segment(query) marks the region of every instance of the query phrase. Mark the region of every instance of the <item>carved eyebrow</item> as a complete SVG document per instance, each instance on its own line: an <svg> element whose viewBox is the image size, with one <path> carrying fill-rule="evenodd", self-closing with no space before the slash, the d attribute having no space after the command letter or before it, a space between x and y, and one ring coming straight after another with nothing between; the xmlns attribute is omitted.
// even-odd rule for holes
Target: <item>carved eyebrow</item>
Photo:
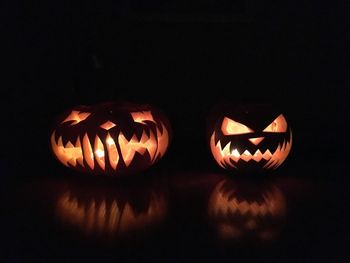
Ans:
<svg viewBox="0 0 350 263"><path fill-rule="evenodd" d="M264 132L286 132L287 130L287 124L286 120L283 115L284 114L281 114L271 122L263 131Z"/></svg>
<svg viewBox="0 0 350 263"><path fill-rule="evenodd" d="M75 125L82 121L83 121L87 118L88 118L91 113L87 112L82 112L73 110L67 117L66 119L61 122L61 124L66 123L64 122L74 121L70 124L72 125Z"/></svg>

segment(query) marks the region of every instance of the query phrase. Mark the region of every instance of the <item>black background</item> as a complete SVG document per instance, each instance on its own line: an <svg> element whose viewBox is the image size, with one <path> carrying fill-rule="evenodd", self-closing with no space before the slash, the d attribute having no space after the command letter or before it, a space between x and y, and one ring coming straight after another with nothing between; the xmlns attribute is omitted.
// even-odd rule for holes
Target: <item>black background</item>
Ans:
<svg viewBox="0 0 350 263"><path fill-rule="evenodd" d="M125 100L133 102L154 104L165 112L172 123L174 138L166 156L155 168L155 173L179 174L179 181L186 185L196 182L195 176L188 179L182 174L208 174L221 172L210 156L205 140L205 127L206 117L211 108L221 101L244 102L268 101L282 105L294 132L294 146L289 158L279 172L295 178L308 178L310 184L318 190L309 206L316 205L320 214L314 214L305 207L298 212L308 214L293 227L305 230L315 226L309 221L322 218L316 225L313 236L285 237L282 250L275 246L264 249L254 249L252 254L261 253L265 259L279 258L284 261L293 254L293 247L299 238L304 242L297 252L311 259L321 259L326 255L339 259L345 255L346 233L346 204L348 146L349 98L349 31L348 22L349 4L344 1L211 1L176 1L172 0L132 1L124 0L94 4L56 1L43 3L11 3L3 9L5 54L5 64L12 74L5 74L4 79L10 79L3 87L3 129L2 150L4 210L8 211L7 234L2 247L7 262L20 261L24 258L35 258L39 252L43 260L52 256L47 247L53 247L68 259L72 253L58 237L33 233L38 229L31 226L35 219L27 205L20 205L26 191L19 190L29 182L37 182L67 172L52 157L48 144L49 128L57 114L75 105L92 104L109 100ZM166 238L166 242L155 242L160 248L169 247L162 255L148 254L146 249L127 248L141 258L159 261L177 258L193 260L201 253L200 236L185 231L179 243L195 246L192 250L171 240L171 236ZM211 260L235 259L229 248L215 249L206 243L204 249ZM98 258L99 252L109 259L118 258L112 248L107 254L97 250L93 254ZM22 217L27 219L27 224L18 219L16 213L24 207L30 212ZM85 253L86 247L75 242L75 256ZM241 248L244 252L235 255L243 260L249 253L250 246ZM195 198L185 201L195 206ZM50 224L42 219L42 224L48 228ZM180 193L174 200L185 199ZM321 234L325 228L328 236ZM10 232L15 227L16 233Z"/></svg>

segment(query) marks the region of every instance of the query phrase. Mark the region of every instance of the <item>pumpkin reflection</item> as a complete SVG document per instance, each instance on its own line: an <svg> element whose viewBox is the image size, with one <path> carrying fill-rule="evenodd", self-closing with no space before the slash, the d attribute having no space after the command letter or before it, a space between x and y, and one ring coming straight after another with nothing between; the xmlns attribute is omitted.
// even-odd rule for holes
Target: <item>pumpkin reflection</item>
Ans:
<svg viewBox="0 0 350 263"><path fill-rule="evenodd" d="M99 234L124 235L136 231L147 229L162 222L166 215L167 207L167 200L164 194L154 189L142 189L137 185L134 189L132 185L124 186L130 189L121 189L121 187L97 186L92 185L81 188L68 187L58 198L56 204L56 212L60 220L66 225L74 226L88 234Z"/></svg>
<svg viewBox="0 0 350 263"><path fill-rule="evenodd" d="M284 196L280 189L276 186L271 184L263 185L260 184L256 185L247 184L229 180L224 180L217 184L210 197L208 209L209 215L215 226L215 230L220 238L241 241L267 241L272 240L277 236L286 213L286 204Z"/></svg>

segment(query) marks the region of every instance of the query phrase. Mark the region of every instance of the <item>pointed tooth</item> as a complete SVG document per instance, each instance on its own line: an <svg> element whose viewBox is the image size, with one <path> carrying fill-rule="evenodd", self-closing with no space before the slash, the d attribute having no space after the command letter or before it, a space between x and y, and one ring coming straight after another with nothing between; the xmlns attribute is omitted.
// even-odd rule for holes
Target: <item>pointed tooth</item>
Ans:
<svg viewBox="0 0 350 263"><path fill-rule="evenodd" d="M58 140L58 141L57 145L61 147L65 147L63 146L62 137L62 136L60 136Z"/></svg>
<svg viewBox="0 0 350 263"><path fill-rule="evenodd" d="M217 146L222 153L222 147L221 142L219 139L216 145L216 148ZM213 134L213 136L214 136L214 135Z"/></svg>
<svg viewBox="0 0 350 263"><path fill-rule="evenodd" d="M91 169L94 169L94 157L91 144L88 136L86 132L83 138L83 148L84 158L86 162Z"/></svg>
<svg viewBox="0 0 350 263"><path fill-rule="evenodd" d="M148 140L145 149L144 147L145 151L147 149L151 157L151 161L152 159L153 161L156 156L157 150L157 140L153 132L151 130L150 135L150 136Z"/></svg>
<svg viewBox="0 0 350 263"><path fill-rule="evenodd" d="M120 133L118 137L118 142L120 146L121 151L123 160L126 166L129 166L133 159L135 154L135 150L133 148L131 143L127 140L123 134L124 133Z"/></svg>
<svg viewBox="0 0 350 263"><path fill-rule="evenodd" d="M169 144L169 136L168 132L166 128L162 122L162 133L157 127L157 139L158 137L157 146L157 155L163 156L165 153Z"/></svg>
<svg viewBox="0 0 350 263"><path fill-rule="evenodd" d="M230 142L227 144L226 145L222 151L225 156L230 154L230 148L231 142Z"/></svg>
<svg viewBox="0 0 350 263"><path fill-rule="evenodd" d="M259 149L255 152L255 153L253 157L251 158L257 162L259 162L262 158L262 154Z"/></svg>
<svg viewBox="0 0 350 263"><path fill-rule="evenodd" d="M65 148L74 148L74 145L69 141L68 141L65 146Z"/></svg>
<svg viewBox="0 0 350 263"><path fill-rule="evenodd" d="M241 156L240 158L245 161L247 162L251 160L252 157L249 151L247 150L245 150Z"/></svg>
<svg viewBox="0 0 350 263"><path fill-rule="evenodd" d="M108 132L106 139L106 145L108 153L109 161L110 165L112 168L112 169L116 170L117 164L118 166L119 158L119 154L114 140Z"/></svg>
<svg viewBox="0 0 350 263"><path fill-rule="evenodd" d="M271 153L269 149L268 148L262 156L262 158L266 159L264 160L269 160L271 156Z"/></svg>
<svg viewBox="0 0 350 263"><path fill-rule="evenodd" d="M140 141L143 145L144 144L149 140L149 135L148 137L145 131L143 131L142 134Z"/></svg>
<svg viewBox="0 0 350 263"><path fill-rule="evenodd" d="M94 148L95 159L100 167L103 169L101 170L105 170L105 156L104 147L102 142L99 137L99 136L96 135L95 137Z"/></svg>
<svg viewBox="0 0 350 263"><path fill-rule="evenodd" d="M243 153L243 155L251 156L251 153L247 150L246 149Z"/></svg>
<svg viewBox="0 0 350 263"><path fill-rule="evenodd" d="M238 158L240 157L240 154L237 149L234 149L231 154L235 157Z"/></svg>

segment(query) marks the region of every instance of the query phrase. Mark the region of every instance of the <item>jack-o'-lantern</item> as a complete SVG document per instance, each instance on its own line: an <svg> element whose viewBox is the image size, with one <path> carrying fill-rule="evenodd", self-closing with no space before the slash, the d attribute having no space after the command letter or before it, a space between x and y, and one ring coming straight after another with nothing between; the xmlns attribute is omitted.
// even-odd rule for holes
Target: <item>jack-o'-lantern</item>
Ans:
<svg viewBox="0 0 350 263"><path fill-rule="evenodd" d="M56 214L65 227L73 228L82 233L93 236L108 236L114 238L127 237L129 234L146 232L161 224L166 217L167 213L167 200L166 196L159 186L153 183L145 182L140 185L139 181L132 183L113 185L103 182L85 183L81 182L69 183L59 195L56 202Z"/></svg>
<svg viewBox="0 0 350 263"><path fill-rule="evenodd" d="M51 135L51 148L58 160L66 166L82 172L87 172L97 174L108 174L117 175L140 171L149 167L160 159L165 153L169 145L171 132L169 122L160 111L148 105L139 105L111 103L105 103L93 106L78 106L68 111L59 118L55 126Z"/></svg>
<svg viewBox="0 0 350 263"><path fill-rule="evenodd" d="M225 106L217 110L212 114L208 129L208 133L210 148L213 156L217 163L225 169L253 173L266 171L275 169L281 165L287 157L291 149L292 143L292 131L284 115L280 112L269 105L263 104L258 104L248 105Z"/></svg>
<svg viewBox="0 0 350 263"><path fill-rule="evenodd" d="M231 180L222 180L216 186L210 196L208 208L208 213L215 227L216 234L221 238L225 240L235 240L241 242L261 242L273 240L279 233L286 214L286 204L283 192L275 185L271 184L263 184L253 185L249 183L236 182Z"/></svg>

